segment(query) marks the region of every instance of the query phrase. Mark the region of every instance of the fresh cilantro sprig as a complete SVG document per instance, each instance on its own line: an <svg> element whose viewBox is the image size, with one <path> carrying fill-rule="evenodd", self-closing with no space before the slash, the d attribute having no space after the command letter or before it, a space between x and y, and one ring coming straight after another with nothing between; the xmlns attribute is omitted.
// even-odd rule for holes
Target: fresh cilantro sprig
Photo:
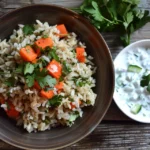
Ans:
<svg viewBox="0 0 150 150"><path fill-rule="evenodd" d="M4 83L8 86L10 86L10 87L15 85L16 83L16 79L13 77L8 78L7 81L6 79Z"/></svg>
<svg viewBox="0 0 150 150"><path fill-rule="evenodd" d="M27 86L30 87L32 87L34 84L35 78L35 74L31 75L28 75L25 77Z"/></svg>
<svg viewBox="0 0 150 150"><path fill-rule="evenodd" d="M62 100L63 97L60 95L56 95L48 101L49 106L53 107L57 107L58 106L61 104Z"/></svg>
<svg viewBox="0 0 150 150"><path fill-rule="evenodd" d="M40 76L36 76L35 78L38 82L41 88L44 88L45 86L54 87L54 86L56 83L56 79L51 77L50 75L46 75L45 77Z"/></svg>
<svg viewBox="0 0 150 150"><path fill-rule="evenodd" d="M45 69L39 70L41 69L35 69L34 73L30 75L27 75L26 78L26 82L28 86L28 87L32 87L34 84L35 79L39 84L41 88L44 88L48 86L50 87L54 87L54 86L56 83L57 82L55 78L53 78L49 75L48 74L47 70Z"/></svg>
<svg viewBox="0 0 150 150"><path fill-rule="evenodd" d="M30 63L26 63L24 69L24 75L28 74L32 74L34 70L34 65Z"/></svg>
<svg viewBox="0 0 150 150"><path fill-rule="evenodd" d="M140 0L84 0L84 1L80 7L78 8L72 8L79 13L88 18L93 25L100 31L106 32L113 31L117 31L121 34L120 38L124 46L128 45L130 42L130 37L132 33L143 26L148 22L150 21L149 11L145 10L140 10L138 7L139 2L140 4Z"/></svg>
<svg viewBox="0 0 150 150"><path fill-rule="evenodd" d="M15 74L22 74L24 71L24 63L20 64L19 64L14 71Z"/></svg>
<svg viewBox="0 0 150 150"><path fill-rule="evenodd" d="M70 67L66 62L67 61L63 61L62 66L63 64L63 68L62 73L65 75L69 74L71 72L71 68Z"/></svg>
<svg viewBox="0 0 150 150"><path fill-rule="evenodd" d="M39 68L43 68L47 66L48 64L48 63L45 59L41 58L39 58L37 64L35 64L35 66L39 66Z"/></svg>
<svg viewBox="0 0 150 150"><path fill-rule="evenodd" d="M86 85L87 84L92 84L87 80L89 79L85 78L74 77L71 79L75 82L76 86L81 87Z"/></svg>
<svg viewBox="0 0 150 150"><path fill-rule="evenodd" d="M143 87L147 86L147 91L150 92L150 74L146 75L145 74L142 78L141 83L140 81L140 86Z"/></svg>
<svg viewBox="0 0 150 150"><path fill-rule="evenodd" d="M35 29L33 25L30 25L28 24L24 26L23 29L23 33L26 35L32 34L33 33Z"/></svg>
<svg viewBox="0 0 150 150"><path fill-rule="evenodd" d="M57 54L56 53L56 49L57 51L56 47L51 47L53 48L47 47L46 47L44 51L41 52L45 54L51 59L55 59L56 61L60 61L60 60Z"/></svg>
<svg viewBox="0 0 150 150"><path fill-rule="evenodd" d="M23 63L19 65L18 66L12 73L12 77L8 78L4 83L8 86L13 86L17 83L16 82L15 76L19 74L24 76L25 80L26 83L28 87L32 87L34 84L35 80L37 81L42 89L46 87L50 87L50 88L54 87L54 86L56 83L57 82L56 79L51 77L48 73L47 69L44 68L40 66L40 63L34 64L32 64L28 62L29 63ZM42 70L40 69L43 68Z"/></svg>
<svg viewBox="0 0 150 150"><path fill-rule="evenodd" d="M58 55L56 53L56 47L53 47L49 53L48 55L50 56L57 61L60 61Z"/></svg>
<svg viewBox="0 0 150 150"><path fill-rule="evenodd" d="M48 38L48 35L44 35L41 37L45 38Z"/></svg>

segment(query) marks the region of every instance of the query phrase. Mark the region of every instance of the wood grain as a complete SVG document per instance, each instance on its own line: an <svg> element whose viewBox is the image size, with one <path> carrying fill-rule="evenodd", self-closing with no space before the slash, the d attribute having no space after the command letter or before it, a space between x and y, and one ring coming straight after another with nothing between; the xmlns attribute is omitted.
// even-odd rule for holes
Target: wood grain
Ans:
<svg viewBox="0 0 150 150"><path fill-rule="evenodd" d="M117 122L112 123L110 122L104 122L96 128L91 134L79 142L63 149L64 150L149 150L150 148L150 144L149 140L150 134L149 130L150 128L148 124L144 125L146 124L135 123ZM4 143L5 142L0 141L0 149L3 150L19 150L19 149Z"/></svg>
<svg viewBox="0 0 150 150"><path fill-rule="evenodd" d="M63 149L66 150L74 150L78 149L83 150L118 150L150 150L150 140L149 142L150 134L150 128L149 124L142 124L135 122L131 120L127 117L119 110L114 102L113 101L107 113L104 118L104 121L88 136L79 142L73 145ZM54 4L70 8L79 6L82 2L84 0L0 0L0 16L14 9L24 6L32 4ZM113 60L119 52L123 49L120 42L119 41L119 35L115 33L104 33L102 34L108 45L112 54ZM133 42L142 39L146 39L150 38L150 23L149 23L142 28L134 33L131 38L131 42ZM0 150L20 150L2 141L0 141ZM140 3L139 7L145 9L150 10L150 0L141 0L141 5Z"/></svg>

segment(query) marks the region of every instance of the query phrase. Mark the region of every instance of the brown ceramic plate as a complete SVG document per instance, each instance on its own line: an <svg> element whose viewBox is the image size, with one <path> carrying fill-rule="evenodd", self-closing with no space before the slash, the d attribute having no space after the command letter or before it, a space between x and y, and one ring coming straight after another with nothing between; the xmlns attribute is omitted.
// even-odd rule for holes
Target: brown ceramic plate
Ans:
<svg viewBox="0 0 150 150"><path fill-rule="evenodd" d="M47 21L49 24L53 25L57 24L64 23L69 31L75 32L82 41L84 41L87 47L87 52L94 57L94 62L97 67L97 71L95 75L96 81L96 88L94 89L97 94L96 102L94 107L89 107L84 110L84 114L82 118L77 120L71 128L67 127L61 127L55 128L49 131L40 132L36 133L28 133L22 128L17 127L14 122L5 115L1 109L0 112L0 138L6 142L13 145L17 147L28 149L48 149L61 148L72 144L80 140L86 136L93 131L100 122L104 116L111 102L114 89L114 71L113 64L110 52L103 38L93 26L86 19L79 15L67 9L53 5L32 5L25 7L21 8L7 14L0 18L0 39L9 38L9 35L12 34L13 29L16 29L18 24L26 24L35 23L35 20L38 19L43 22Z"/></svg>

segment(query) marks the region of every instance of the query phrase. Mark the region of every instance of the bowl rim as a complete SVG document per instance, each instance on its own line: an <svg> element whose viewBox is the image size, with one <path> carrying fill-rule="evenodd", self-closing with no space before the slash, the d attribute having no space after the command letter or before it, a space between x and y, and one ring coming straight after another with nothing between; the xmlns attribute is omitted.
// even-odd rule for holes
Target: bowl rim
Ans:
<svg viewBox="0 0 150 150"><path fill-rule="evenodd" d="M12 14L22 10L22 9L26 9L34 7L40 7L38 6L45 7L53 7L57 9L62 9L63 11L71 13L71 14L76 16L82 20L83 22L87 23L97 32L99 36L102 41L103 45L105 46L105 50L107 51L109 58L107 58L110 62L110 67L113 72L112 73L112 79L111 77L112 84L112 88L111 93L108 100L108 104L105 109L101 118L97 119L97 123L93 125L91 129L90 129L79 138L69 143L62 146L60 146L52 149L58 149L66 147L78 142L79 141L86 137L88 135L97 127L104 117L107 111L110 106L111 102L112 102L115 85L115 77L114 66L112 56L109 48L106 42L98 30L90 23L88 19L73 11L68 8L66 8L63 6L59 6L55 4L30 4L32 5L27 5L13 10L1 16L0 17L0 21ZM0 139L7 143L16 147L24 149L28 148L32 148L30 147L26 147L23 145L18 145L9 139L4 135L1 132L0 134ZM33 148L31 149L36 150L40 149L42 148ZM50 149L52 148L47 148Z"/></svg>
<svg viewBox="0 0 150 150"><path fill-rule="evenodd" d="M146 124L150 123L150 121L142 120L143 119L138 119L138 117L136 118L130 113L129 113L123 109L120 105L118 101L120 99L117 99L115 95L117 95L115 93L117 92L114 91L113 99L116 104L121 111L127 116L131 119L138 122L143 123L148 123ZM144 42L149 43L150 43L150 39L142 39L144 40L139 40L135 42L132 43L126 47L121 50L117 55L114 60L114 68L115 66L115 62L120 56L121 55L123 54L121 53L125 53L129 51L130 49L131 48L135 46L137 46L142 43L146 43ZM116 73L115 74L116 76Z"/></svg>

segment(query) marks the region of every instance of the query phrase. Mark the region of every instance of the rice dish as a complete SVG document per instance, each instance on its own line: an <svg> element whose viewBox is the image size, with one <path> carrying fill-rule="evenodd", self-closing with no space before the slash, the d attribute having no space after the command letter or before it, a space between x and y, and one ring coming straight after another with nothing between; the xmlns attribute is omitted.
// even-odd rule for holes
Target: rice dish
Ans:
<svg viewBox="0 0 150 150"><path fill-rule="evenodd" d="M96 68L93 63L91 56L87 56L85 44L78 40L76 34L72 32L68 32L64 25L58 25L50 26L47 22L43 23L36 19L36 24L30 25L18 25L18 29L13 31L13 33L8 40L5 39L0 41L0 100L1 106L9 117L17 121L17 125L21 126L29 132L45 131L46 130L59 125L65 125L71 127L78 117L82 117L83 111L83 107L92 106L95 104L96 95L91 88L95 87L96 81L92 76L96 72Z"/></svg>

